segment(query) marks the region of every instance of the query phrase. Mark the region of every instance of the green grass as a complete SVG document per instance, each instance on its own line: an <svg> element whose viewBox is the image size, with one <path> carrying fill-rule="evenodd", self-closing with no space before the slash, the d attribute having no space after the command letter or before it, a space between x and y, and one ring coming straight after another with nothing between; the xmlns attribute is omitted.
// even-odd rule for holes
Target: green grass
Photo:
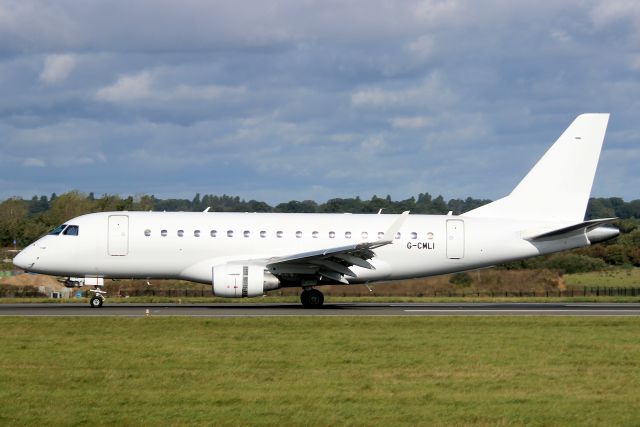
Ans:
<svg viewBox="0 0 640 427"><path fill-rule="evenodd" d="M250 318L206 319L152 318L0 318L0 425L436 425L640 425L640 318L483 317L416 318Z"/></svg>
<svg viewBox="0 0 640 427"><path fill-rule="evenodd" d="M566 286L580 286L597 287L640 288L640 268L627 268L623 269L614 269L597 272L571 274L563 276Z"/></svg>

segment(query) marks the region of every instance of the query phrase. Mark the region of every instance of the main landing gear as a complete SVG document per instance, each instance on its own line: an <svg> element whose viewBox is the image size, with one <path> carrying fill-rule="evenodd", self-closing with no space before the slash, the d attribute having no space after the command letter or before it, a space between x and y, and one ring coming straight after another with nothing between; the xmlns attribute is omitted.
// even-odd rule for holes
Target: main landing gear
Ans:
<svg viewBox="0 0 640 427"><path fill-rule="evenodd" d="M301 302L303 306L311 308L317 308L322 306L324 301L324 297L322 292L316 289L304 289L301 295Z"/></svg>
<svg viewBox="0 0 640 427"><path fill-rule="evenodd" d="M101 308L104 302L106 292L99 289L91 289L88 291L93 293L93 294L90 298L90 306L93 308Z"/></svg>

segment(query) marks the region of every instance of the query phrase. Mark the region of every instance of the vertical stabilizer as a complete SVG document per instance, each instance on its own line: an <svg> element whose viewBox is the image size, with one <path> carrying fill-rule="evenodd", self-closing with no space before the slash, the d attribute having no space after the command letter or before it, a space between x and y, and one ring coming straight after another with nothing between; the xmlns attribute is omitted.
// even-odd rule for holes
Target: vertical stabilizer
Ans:
<svg viewBox="0 0 640 427"><path fill-rule="evenodd" d="M581 114L573 122L508 196L486 205L465 213L464 216L541 220L552 220L572 222L579 222L583 221L608 121L609 114Z"/></svg>

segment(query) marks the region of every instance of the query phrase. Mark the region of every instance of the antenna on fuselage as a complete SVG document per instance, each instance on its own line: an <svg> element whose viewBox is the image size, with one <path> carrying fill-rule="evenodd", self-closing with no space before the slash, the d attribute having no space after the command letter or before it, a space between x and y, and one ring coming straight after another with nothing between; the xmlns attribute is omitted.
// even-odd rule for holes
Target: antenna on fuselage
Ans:
<svg viewBox="0 0 640 427"><path fill-rule="evenodd" d="M203 212L204 213L209 212L210 208L211 207L207 207Z"/></svg>

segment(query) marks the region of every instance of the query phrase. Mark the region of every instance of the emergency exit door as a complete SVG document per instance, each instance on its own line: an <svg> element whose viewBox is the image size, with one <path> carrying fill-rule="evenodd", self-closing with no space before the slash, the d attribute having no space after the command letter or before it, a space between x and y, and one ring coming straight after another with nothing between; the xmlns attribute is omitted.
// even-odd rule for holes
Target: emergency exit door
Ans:
<svg viewBox="0 0 640 427"><path fill-rule="evenodd" d="M465 235L464 230L464 220L447 220L447 258L452 259L462 259L464 256L464 248L465 244L464 239Z"/></svg>
<svg viewBox="0 0 640 427"><path fill-rule="evenodd" d="M127 215L111 215L108 219L108 254L112 256L126 256L128 253L128 245L129 241L128 239L129 219Z"/></svg>

